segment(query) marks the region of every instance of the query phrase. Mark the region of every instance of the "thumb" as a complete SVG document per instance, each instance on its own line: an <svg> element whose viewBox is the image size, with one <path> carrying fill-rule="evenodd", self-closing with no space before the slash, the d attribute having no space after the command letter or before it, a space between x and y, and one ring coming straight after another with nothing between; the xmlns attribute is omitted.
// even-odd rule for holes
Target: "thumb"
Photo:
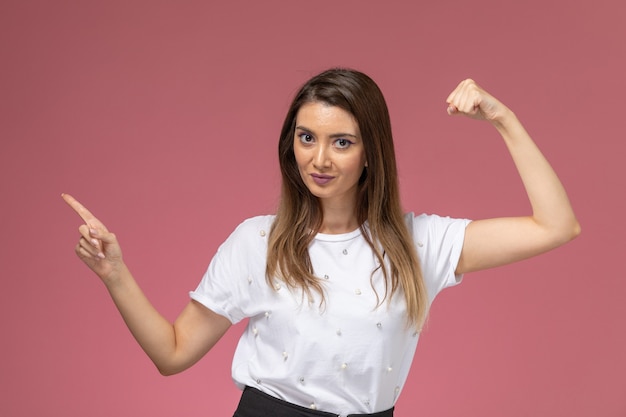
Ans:
<svg viewBox="0 0 626 417"><path fill-rule="evenodd" d="M89 225L89 235L94 243L96 248L100 250L99 257L104 258L115 257L113 258L121 257L121 251L115 234L105 229L104 230L93 225Z"/></svg>
<svg viewBox="0 0 626 417"><path fill-rule="evenodd" d="M448 115L453 115L458 114L458 109L453 105L448 103L447 110Z"/></svg>
<svg viewBox="0 0 626 417"><path fill-rule="evenodd" d="M89 229L89 233L91 237L101 240L104 243L110 244L111 243L116 243L116 237L114 233L108 231L108 230L104 229L92 224L88 225Z"/></svg>

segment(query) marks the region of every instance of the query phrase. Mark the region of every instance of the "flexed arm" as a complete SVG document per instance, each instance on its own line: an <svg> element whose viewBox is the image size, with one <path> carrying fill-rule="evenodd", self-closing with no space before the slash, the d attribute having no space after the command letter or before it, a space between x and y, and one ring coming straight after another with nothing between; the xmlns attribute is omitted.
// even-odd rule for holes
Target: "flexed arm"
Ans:
<svg viewBox="0 0 626 417"><path fill-rule="evenodd" d="M457 273L461 273L479 270L506 264L537 255L557 247L576 237L580 232L580 228L564 188L553 169L512 111L480 87L471 79L462 82L448 97L448 113L452 115L464 115L476 119L489 121L500 133L511 155L527 193L532 209L532 214L522 217L498 218L474 221L468 225Z"/></svg>
<svg viewBox="0 0 626 417"><path fill-rule="evenodd" d="M79 202L68 194L62 194L63 199L83 219L84 224L79 227L81 237L75 249L76 253L81 260L101 278L132 334L162 374L169 375L182 371L195 363L217 342L230 326L230 321L194 301L188 304L173 324L167 321L152 305L141 290L123 261L121 250L115 235L107 230L105 226Z"/></svg>

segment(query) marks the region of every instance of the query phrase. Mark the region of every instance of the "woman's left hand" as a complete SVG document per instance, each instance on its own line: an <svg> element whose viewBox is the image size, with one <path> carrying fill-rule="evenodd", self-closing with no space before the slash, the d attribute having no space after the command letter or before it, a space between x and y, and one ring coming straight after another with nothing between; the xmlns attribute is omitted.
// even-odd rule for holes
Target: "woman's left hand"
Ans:
<svg viewBox="0 0 626 417"><path fill-rule="evenodd" d="M460 114L479 120L486 120L492 122L496 122L502 118L509 110L507 107L483 89L472 79L466 79L460 83L448 97L446 101L448 104L447 112L451 115Z"/></svg>

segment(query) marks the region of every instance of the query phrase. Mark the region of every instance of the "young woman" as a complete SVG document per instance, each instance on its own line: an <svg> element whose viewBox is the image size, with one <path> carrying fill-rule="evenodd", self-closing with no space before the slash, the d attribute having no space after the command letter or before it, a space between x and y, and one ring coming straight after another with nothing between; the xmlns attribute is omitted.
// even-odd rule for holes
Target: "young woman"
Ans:
<svg viewBox="0 0 626 417"><path fill-rule="evenodd" d="M401 212L390 120L382 92L368 76L354 70L332 69L311 78L296 95L284 122L278 147L283 189L276 216L261 216L244 221L219 249L190 301L173 325L152 307L126 268L116 236L69 194L62 197L83 219L76 254L102 279L134 337L164 376L183 371L205 355L234 322L250 319L236 350L232 369L234 381L244 392L235 417L362 415L392 416L395 403L405 381L429 306L439 291L458 282L462 274L514 262L552 249L578 236L580 229L561 182L511 110L470 80L463 81L448 97L448 113L486 120L498 130L510 152L527 192L533 210L529 216L472 221Z"/></svg>

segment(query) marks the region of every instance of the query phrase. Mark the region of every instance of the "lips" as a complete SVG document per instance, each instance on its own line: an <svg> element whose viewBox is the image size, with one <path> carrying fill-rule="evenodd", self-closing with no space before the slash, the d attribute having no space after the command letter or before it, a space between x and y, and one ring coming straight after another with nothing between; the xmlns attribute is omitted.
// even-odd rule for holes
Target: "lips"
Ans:
<svg viewBox="0 0 626 417"><path fill-rule="evenodd" d="M311 177L316 184L321 185L327 184L329 182L334 178L333 176L322 174L315 173L311 174Z"/></svg>

